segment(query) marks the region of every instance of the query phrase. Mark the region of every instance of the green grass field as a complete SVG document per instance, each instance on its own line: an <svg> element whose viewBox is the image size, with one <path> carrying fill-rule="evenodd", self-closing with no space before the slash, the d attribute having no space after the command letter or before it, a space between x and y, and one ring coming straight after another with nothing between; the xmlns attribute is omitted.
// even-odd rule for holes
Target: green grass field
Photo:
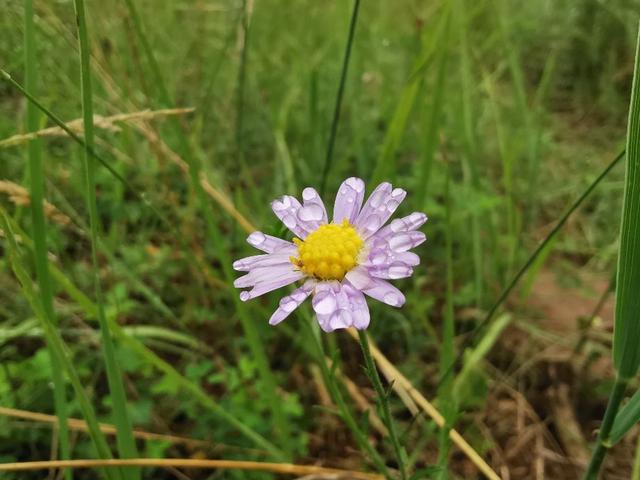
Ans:
<svg viewBox="0 0 640 480"><path fill-rule="evenodd" d="M640 5L637 1L455 0L418 1L148 0L0 0L0 439L0 479L268 479L272 478L513 479L640 479L638 367L640 348L640 85L633 86ZM290 240L293 236L272 212L271 201L286 194L301 197L305 186L320 190L329 211L344 178L362 177L368 194L384 180L409 193L393 217L426 212L426 242L415 249L421 260L410 278L394 281L407 300L400 310L370 299L368 337L343 330L324 333L309 300L277 327L267 322L290 286L246 302L240 301L232 261L260 253L244 241L254 229ZM85 469L25 462L97 459ZM109 459L148 459L136 466L100 466Z"/></svg>

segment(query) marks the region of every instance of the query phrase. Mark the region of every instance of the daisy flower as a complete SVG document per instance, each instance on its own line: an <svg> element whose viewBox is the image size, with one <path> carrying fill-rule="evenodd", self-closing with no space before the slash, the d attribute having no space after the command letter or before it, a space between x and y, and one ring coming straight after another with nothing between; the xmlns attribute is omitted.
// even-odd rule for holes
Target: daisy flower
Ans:
<svg viewBox="0 0 640 480"><path fill-rule="evenodd" d="M426 222L427 216L419 211L395 220L384 226L406 195L405 191L386 182L379 185L363 205L365 186L363 179L352 177L345 180L339 188L334 204L333 221L329 223L326 209L317 191L310 187L303 190L301 204L295 197L286 195L271 203L275 214L296 237L291 242L256 231L248 236L247 243L267 254L247 257L233 263L233 269L248 273L234 281L234 287L251 289L240 292L241 301L246 301L298 281L305 283L280 300L279 306L268 321L272 326L280 323L310 296L320 327L327 332L353 326L358 329L365 329L371 321L365 295L394 307L400 307L406 302L403 293L387 281L412 276L414 266L419 264L419 256L409 251L426 240L425 234L416 230Z"/></svg>

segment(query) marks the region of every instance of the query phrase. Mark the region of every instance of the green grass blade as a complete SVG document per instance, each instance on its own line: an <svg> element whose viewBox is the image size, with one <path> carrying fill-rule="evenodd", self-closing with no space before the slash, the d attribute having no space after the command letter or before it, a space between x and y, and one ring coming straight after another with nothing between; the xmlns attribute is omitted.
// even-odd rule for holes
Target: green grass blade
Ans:
<svg viewBox="0 0 640 480"><path fill-rule="evenodd" d="M610 436L612 444L615 444L621 440L625 434L639 422L640 422L640 390L635 393L635 394L625 405L619 412L616 417L612 427Z"/></svg>
<svg viewBox="0 0 640 480"><path fill-rule="evenodd" d="M47 232L46 228L43 205L44 193L44 170L43 166L41 141L36 138L28 143L28 163L29 167L32 227L32 236L34 240L34 252L36 272L43 312L52 326L57 324L53 303L53 290L50 278L48 266ZM49 344L49 349L54 390L54 398L55 410L58 421L58 437L60 449L60 455L63 460L70 458L69 433L67 423L67 405L65 383L61 366L57 356L52 352L52 348ZM25 0L24 6L25 81L29 91L37 91L36 40L33 4L33 0ZM28 102L26 116L27 132L33 132L39 130L39 113L37 109L32 103ZM65 478L69 480L73 477L72 470L65 470Z"/></svg>
<svg viewBox="0 0 640 480"><path fill-rule="evenodd" d="M116 428L116 437L119 455L123 458L136 458L138 454L127 409L126 396L119 366L116 360L114 344L104 310L104 300L100 278L97 254L98 250L98 232L100 228L96 201L95 160L88 149L94 147L93 128L93 105L90 63L90 50L86 22L86 14L83 0L74 0L78 30L81 72L82 108L83 112L85 144L84 157L86 193L90 222L90 232L95 294L107 375L113 407L113 415ZM127 477L133 479L140 478L140 469L126 469Z"/></svg>
<svg viewBox="0 0 640 480"><path fill-rule="evenodd" d="M609 400L598 435L597 443L586 471L585 479L597 479L603 461L611 445L611 430L625 393L626 387L632 377L637 373L640 362L640 293L640 28L637 37L635 62L628 121L627 134L625 183L617 273L613 347L613 359L617 372L616 381L610 394Z"/></svg>
<svg viewBox="0 0 640 480"><path fill-rule="evenodd" d="M340 80L334 108L334 112L324 165L322 171L320 186L320 196L322 197L326 190L326 184L333 160L333 154L337 131L340 115L343 95L345 88L352 46L359 12L360 0L354 0L354 4L350 21L348 36L344 54Z"/></svg>
<svg viewBox="0 0 640 480"><path fill-rule="evenodd" d="M627 152L624 197L618 262L613 349L614 363L621 377L630 378L636 374L640 365L640 298L640 126L640 47L640 36L639 36L629 114L626 151Z"/></svg>
<svg viewBox="0 0 640 480"><path fill-rule="evenodd" d="M454 297L453 240L451 194L451 182L450 165L446 165L447 171L445 181L445 250L446 272L446 289L442 328L442 345L440 351L440 374L445 380L440 383L438 390L438 401L445 420L445 426L439 431L438 457L437 466L440 470L438 475L439 479L446 479L448 474L447 467L451 443L449 433L456 414L457 407L454 401L452 377L445 377L445 372L454 360L454 339L455 335L454 314Z"/></svg>
<svg viewBox="0 0 640 480"><path fill-rule="evenodd" d="M0 208L0 225L5 234L6 239L5 243L7 254L13 270L22 288L23 293L39 320L48 343L59 364L63 367L76 394L76 399L88 426L89 432L98 456L103 459L108 459L112 458L111 452L104 436L100 430L97 418L89 400L83 388L67 349L56 326L52 324L39 301L32 282L21 259L16 240L8 218L5 211ZM122 480L119 470L106 469L102 472L110 480Z"/></svg>

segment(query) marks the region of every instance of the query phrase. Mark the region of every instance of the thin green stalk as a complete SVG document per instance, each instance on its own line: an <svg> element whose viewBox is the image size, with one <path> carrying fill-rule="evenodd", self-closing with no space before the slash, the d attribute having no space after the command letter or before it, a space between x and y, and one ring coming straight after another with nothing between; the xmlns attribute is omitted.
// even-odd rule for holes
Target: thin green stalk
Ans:
<svg viewBox="0 0 640 480"><path fill-rule="evenodd" d="M631 480L640 480L640 436L637 441L636 449L634 458L634 462L632 471Z"/></svg>
<svg viewBox="0 0 640 480"><path fill-rule="evenodd" d="M106 440L99 427L98 421L93 408L88 398L72 362L71 358L57 327L51 323L40 302L31 280L21 260L17 243L10 223L5 211L0 206L0 226L5 233L7 249L7 256L14 272L19 281L26 298L40 322L45 336L53 354L66 373L74 390L78 404L87 424L89 433L98 456L103 459L111 459L112 455ZM110 480L123 480L119 469L106 469L101 471Z"/></svg>
<svg viewBox="0 0 640 480"><path fill-rule="evenodd" d="M455 360L441 377L439 383L440 385L452 372L454 367L461 359L463 354L467 347L471 345L478 335L491 320L500 307L509 296L520 280L528 270L535 262L537 258L545 249L547 245L551 242L566 223L569 218L580 206L584 201L625 155L624 150L617 155L565 212L550 232L534 251L516 274L507 285L496 301L489 310L482 321L474 328L461 347Z"/></svg>
<svg viewBox="0 0 640 480"><path fill-rule="evenodd" d="M612 389L606 411L599 432L596 446L584 476L584 480L597 480L600 469L605 456L608 451L612 446L610 437L611 427L612 427L625 393L629 380L618 376Z"/></svg>
<svg viewBox="0 0 640 480"><path fill-rule="evenodd" d="M93 116L93 105L90 63L90 49L88 38L84 0L74 0L74 5L77 18L81 71L82 103L85 143L84 158L86 193L89 215L94 287L105 362L107 375L113 407L114 422L116 427L116 439L119 453L122 458L137 458L137 450L127 409L126 396L119 367L116 360L114 344L104 310L104 300L99 272L99 265L97 256L99 221L95 191L96 186L95 177L95 161L89 149L94 147ZM140 478L140 470L135 468L126 469L127 478Z"/></svg>
<svg viewBox="0 0 640 480"><path fill-rule="evenodd" d="M358 334L368 376L373 385L376 392L377 398L381 411L383 420L389 432L389 439L393 447L400 473L401 479L406 479L407 475L405 463L406 459L406 455L397 435L394 421L390 409L388 396L382 384L378 371L371 353L367 333L363 330L358 330Z"/></svg>
<svg viewBox="0 0 640 480"><path fill-rule="evenodd" d="M317 330L314 330L311 316L307 314L305 310L302 310L303 314L301 319L312 340L313 345L316 352L316 361L320 367L324 382L331 396L338 406L340 416L352 433L360 448L369 455L371 460L381 473L390 479L392 478L388 469L379 453L374 449L366 435L360 428L344 398L335 379L334 367L327 365L326 357L322 343Z"/></svg>
<svg viewBox="0 0 640 480"><path fill-rule="evenodd" d="M360 0L355 0L350 21L348 36L344 54L340 81L336 99L333 118L324 165L323 167L320 185L320 195L323 196L326 190L326 184L331 166L333 161L333 153L341 109L342 100L344 92L350 59L351 52L359 10Z"/></svg>
<svg viewBox="0 0 640 480"><path fill-rule="evenodd" d="M53 303L53 290L49 273L48 264L47 233L43 209L44 189L44 170L43 166L41 141L36 138L28 143L28 159L29 169L32 227L32 236L34 240L34 254L36 271L43 311L51 325L57 324ZM64 376L59 360L52 350L52 346L48 344L54 390L54 402L57 419L58 437L60 452L60 456L63 460L70 458L69 433L67 423L67 402ZM24 7L25 80L26 86L31 91L37 91L36 42L33 4L33 0L25 0ZM27 132L33 132L39 130L39 113L33 104L27 102ZM65 479L71 480L73 476L72 470L65 470Z"/></svg>
<svg viewBox="0 0 640 480"><path fill-rule="evenodd" d="M454 315L453 292L453 248L450 186L451 188L450 165L447 165L447 169L445 189L445 213L446 217L445 234L446 284L446 294L445 309L443 317L440 371L442 376L454 359ZM439 385L438 400L445 418L445 427L440 430L439 437L438 459L439 479L447 478L447 463L451 442L449 436L449 432L456 410L453 394L453 379L450 375Z"/></svg>

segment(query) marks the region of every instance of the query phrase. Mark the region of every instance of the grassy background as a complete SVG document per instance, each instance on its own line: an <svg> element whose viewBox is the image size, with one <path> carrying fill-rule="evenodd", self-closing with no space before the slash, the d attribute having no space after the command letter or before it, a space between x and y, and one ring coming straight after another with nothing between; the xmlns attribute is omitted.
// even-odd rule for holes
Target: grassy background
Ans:
<svg viewBox="0 0 640 480"><path fill-rule="evenodd" d="M509 320L470 339L470 334L525 259L561 215L622 148L633 63L638 2L452 1L425 2L362 2L325 200L329 203L343 177L357 175L370 182L386 179L410 191L398 214L426 211L428 243L418 248L423 261L412 279L397 282L407 295L407 306L397 311L372 303L371 338L429 399L437 398L439 365L452 349L484 343L486 354L470 355L455 383L460 408L454 425L497 470L506 469L512 478L533 478L543 456L548 478L575 478L580 468L570 465L601 417L610 383L610 321L604 309L586 332L570 300L575 295L592 311L615 270L623 172L618 167L601 184L508 301ZM243 229L176 164L180 159L200 171L255 225L265 232L283 233L269 206L270 199L320 183L351 9L351 2L221 1L130 2L105 0L87 2L95 113L104 116L173 107L194 107L194 112L142 122L120 122L112 129L95 128L97 151L170 221L170 229L104 168L97 169L97 206L101 227L98 257L106 317L124 328L115 345L133 424L142 429L208 440L211 446L178 446L156 441L139 442L140 455L264 459L269 456L220 415L221 409L301 462L368 470L372 466L325 399L325 388L306 334L307 314L293 316L277 329L265 324L280 295L273 293L239 308L229 281L229 260L251 254ZM48 216L50 258L67 280L88 297L75 294L56 277L54 306L75 366L101 421L113 423L93 295L93 273L81 149L69 139L59 136L44 139L45 198L70 220ZM4 255L0 262L0 403L4 406L53 413L52 373L42 331ZM82 117L75 19L72 3L35 1L39 99L65 122ZM47 425L1 418L0 459L6 461L50 458L55 438ZM24 56L22 1L0 0L0 66L21 82ZM437 462L438 434L428 420L414 420L395 396L391 401L411 463L421 468ZM374 404L357 346L340 333L323 338L345 372ZM0 83L0 140L24 132L26 100L6 83ZM0 179L29 188L25 145L0 145ZM29 237L29 202L3 183L0 204ZM470 478L474 469L455 449L443 459L452 478ZM628 478L632 457L624 445L608 464L610 478ZM559 403L567 407L582 437L571 444L557 418ZM73 458L95 455L86 435L71 433ZM542 450L516 451L517 439L538 428ZM456 321L453 345L441 343L448 313ZM371 439L393 467L391 450L373 429ZM226 472L210 478L270 478L266 475ZM82 416L69 387L70 417ZM172 472L146 470L147 478L172 478ZM27 238L23 238L26 266L33 264ZM569 388L565 404L555 397L563 384ZM191 471L188 478L208 478L204 472ZM576 353L574 347L584 333L586 341ZM274 393L283 409L273 409Z"/></svg>

